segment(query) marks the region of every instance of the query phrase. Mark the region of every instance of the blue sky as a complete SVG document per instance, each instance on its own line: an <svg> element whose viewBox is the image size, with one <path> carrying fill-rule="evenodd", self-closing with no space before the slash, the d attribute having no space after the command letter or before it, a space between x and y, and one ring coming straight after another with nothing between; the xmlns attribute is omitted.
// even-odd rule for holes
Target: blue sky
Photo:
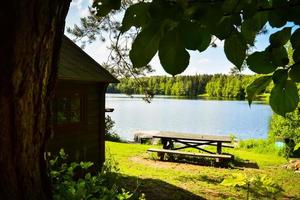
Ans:
<svg viewBox="0 0 300 200"><path fill-rule="evenodd" d="M189 67L183 72L184 75L205 74L211 74L222 73L227 74L233 65L228 61L224 53L223 46L223 42L217 40L217 48L213 48L211 47L204 52L200 53L196 51L190 51L190 55L191 55ZM92 0L73 0L70 7L69 12L67 16L66 23L66 27L73 27L75 23L79 25L80 17L85 17L88 13L88 6L91 6ZM100 64L106 61L110 51L105 48L109 45L100 41L95 42L86 46L84 50ZM161 66L157 55L152 59L151 64L156 71L150 75L167 75ZM258 36L255 50L261 50L268 46L269 44L268 40L269 34ZM252 73L248 70L245 70L243 73L247 74ZM67 36L71 37L71 36L66 33ZM269 32L273 32L272 30Z"/></svg>

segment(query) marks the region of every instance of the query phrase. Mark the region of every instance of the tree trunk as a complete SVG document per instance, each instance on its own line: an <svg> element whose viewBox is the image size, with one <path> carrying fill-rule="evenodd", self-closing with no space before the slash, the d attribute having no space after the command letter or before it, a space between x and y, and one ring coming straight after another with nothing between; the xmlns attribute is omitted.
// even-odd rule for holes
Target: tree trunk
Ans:
<svg viewBox="0 0 300 200"><path fill-rule="evenodd" d="M51 117L50 103L54 89L57 72L57 63L61 41L64 29L65 19L69 6L71 0L10 0L3 2L0 8L0 25L1 29L0 36L0 199L51 199L51 190L47 173L46 164L44 157L45 143L51 132L51 125L50 121Z"/></svg>

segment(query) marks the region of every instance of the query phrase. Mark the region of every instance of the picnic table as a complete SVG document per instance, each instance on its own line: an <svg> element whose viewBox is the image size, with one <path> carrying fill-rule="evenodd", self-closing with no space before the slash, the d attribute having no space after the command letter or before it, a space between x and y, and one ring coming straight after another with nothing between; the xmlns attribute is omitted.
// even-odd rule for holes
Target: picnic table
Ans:
<svg viewBox="0 0 300 200"><path fill-rule="evenodd" d="M228 136L203 135L195 134L190 134L170 132L161 132L153 136L153 138L159 138L163 146L163 149L153 149L153 148L146 150L149 152L157 152L159 157L163 160L165 154L173 155L174 154L193 156L206 157L215 158L218 163L222 160L226 160L233 159L233 155L227 154L222 153L222 148L233 148L233 145L231 145L231 138ZM183 151L178 151L187 148L193 148L202 152L200 153L189 152ZM211 151L203 148L203 146L216 146L216 152ZM176 146L175 147L174 143L181 144Z"/></svg>

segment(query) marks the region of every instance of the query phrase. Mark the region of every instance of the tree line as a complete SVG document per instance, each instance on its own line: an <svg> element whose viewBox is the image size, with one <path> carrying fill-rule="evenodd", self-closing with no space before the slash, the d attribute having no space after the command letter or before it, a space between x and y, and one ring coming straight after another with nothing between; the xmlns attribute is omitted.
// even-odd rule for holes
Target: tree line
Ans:
<svg viewBox="0 0 300 200"><path fill-rule="evenodd" d="M246 87L257 78L257 75L230 75L218 74L212 75L202 74L204 75L182 76L173 77L161 76L143 77L135 79L131 78L121 79L119 84L110 84L107 90L108 93L115 93L138 94L144 94L146 90L151 92L152 94L157 95L185 96L194 97L200 95L206 94L211 97L245 99L246 95ZM269 92L268 87L265 91Z"/></svg>

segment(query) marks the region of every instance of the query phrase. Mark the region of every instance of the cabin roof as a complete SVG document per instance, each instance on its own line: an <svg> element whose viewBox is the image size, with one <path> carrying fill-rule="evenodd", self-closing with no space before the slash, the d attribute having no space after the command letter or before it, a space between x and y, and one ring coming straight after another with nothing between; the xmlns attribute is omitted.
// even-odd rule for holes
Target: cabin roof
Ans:
<svg viewBox="0 0 300 200"><path fill-rule="evenodd" d="M60 56L58 66L58 80L67 80L84 81L95 82L114 83L118 83L119 81L98 63L73 42L65 35L62 40L62 44L60 52Z"/></svg>

